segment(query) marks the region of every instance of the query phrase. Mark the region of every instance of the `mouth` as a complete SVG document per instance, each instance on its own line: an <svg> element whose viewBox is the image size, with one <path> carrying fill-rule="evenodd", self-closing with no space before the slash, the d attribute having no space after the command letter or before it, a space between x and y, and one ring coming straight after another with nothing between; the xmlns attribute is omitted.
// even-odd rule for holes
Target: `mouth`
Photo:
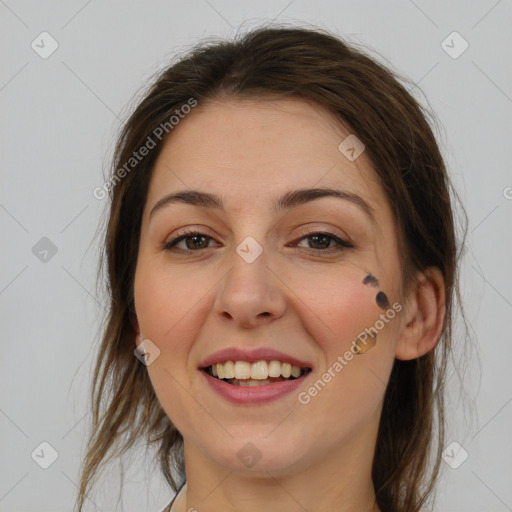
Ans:
<svg viewBox="0 0 512 512"><path fill-rule="evenodd" d="M302 378L313 370L309 367L303 367L275 360L268 361L262 360L252 363L245 361L227 361L220 363L215 363L211 365L200 369L210 376L218 380L234 386L247 387L252 387L265 386L281 382L297 380Z"/></svg>

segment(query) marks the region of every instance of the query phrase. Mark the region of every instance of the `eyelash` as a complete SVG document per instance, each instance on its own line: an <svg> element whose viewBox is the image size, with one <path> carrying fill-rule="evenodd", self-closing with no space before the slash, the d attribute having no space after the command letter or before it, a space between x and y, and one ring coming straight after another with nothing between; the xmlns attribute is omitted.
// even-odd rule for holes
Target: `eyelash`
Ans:
<svg viewBox="0 0 512 512"><path fill-rule="evenodd" d="M311 254L323 256L326 252L329 256L332 252L342 252L346 249L351 249L355 247L353 244L329 232L303 231L300 238L293 242L294 246L302 240L318 235L327 237L334 241L337 245L337 246L324 249L315 249L304 247L300 248ZM201 251L202 249L193 250L176 248L175 247L179 242L193 236L201 236L211 240L213 240L213 238L198 231L192 230L188 230L166 243L164 245L163 249L167 251L178 251L184 255L190 255Z"/></svg>

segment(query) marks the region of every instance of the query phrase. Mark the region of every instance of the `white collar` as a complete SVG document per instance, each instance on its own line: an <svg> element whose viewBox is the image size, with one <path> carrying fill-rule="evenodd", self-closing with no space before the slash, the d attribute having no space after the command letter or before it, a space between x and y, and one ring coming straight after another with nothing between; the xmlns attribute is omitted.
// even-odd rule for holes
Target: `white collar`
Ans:
<svg viewBox="0 0 512 512"><path fill-rule="evenodd" d="M176 508L178 503L184 496L186 492L187 483L184 484L184 485L178 493L175 498L172 506L169 512L177 512L177 508Z"/></svg>

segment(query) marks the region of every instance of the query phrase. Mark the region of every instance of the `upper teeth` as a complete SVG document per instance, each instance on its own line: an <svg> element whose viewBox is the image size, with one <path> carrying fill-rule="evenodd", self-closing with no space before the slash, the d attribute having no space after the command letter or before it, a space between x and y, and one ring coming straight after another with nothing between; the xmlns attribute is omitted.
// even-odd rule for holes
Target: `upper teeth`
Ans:
<svg viewBox="0 0 512 512"><path fill-rule="evenodd" d="M252 363L244 361L227 361L223 363L216 363L211 366L213 375L221 379L251 379L264 380L270 377L281 377L288 378L292 376L296 378L301 375L301 368L298 366L293 366L288 363L282 363L276 360L268 361L260 361Z"/></svg>

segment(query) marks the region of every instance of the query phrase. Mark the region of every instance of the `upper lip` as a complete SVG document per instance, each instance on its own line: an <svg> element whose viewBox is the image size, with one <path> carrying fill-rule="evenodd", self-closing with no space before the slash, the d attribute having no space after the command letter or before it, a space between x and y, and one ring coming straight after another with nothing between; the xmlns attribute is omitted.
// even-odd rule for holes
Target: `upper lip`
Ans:
<svg viewBox="0 0 512 512"><path fill-rule="evenodd" d="M220 350L210 355L199 363L199 369L206 368L216 363L230 361L246 361L250 363L261 361L270 361L275 360L304 368L313 368L310 362L300 360L292 356L271 348L263 347L250 350L234 347Z"/></svg>

